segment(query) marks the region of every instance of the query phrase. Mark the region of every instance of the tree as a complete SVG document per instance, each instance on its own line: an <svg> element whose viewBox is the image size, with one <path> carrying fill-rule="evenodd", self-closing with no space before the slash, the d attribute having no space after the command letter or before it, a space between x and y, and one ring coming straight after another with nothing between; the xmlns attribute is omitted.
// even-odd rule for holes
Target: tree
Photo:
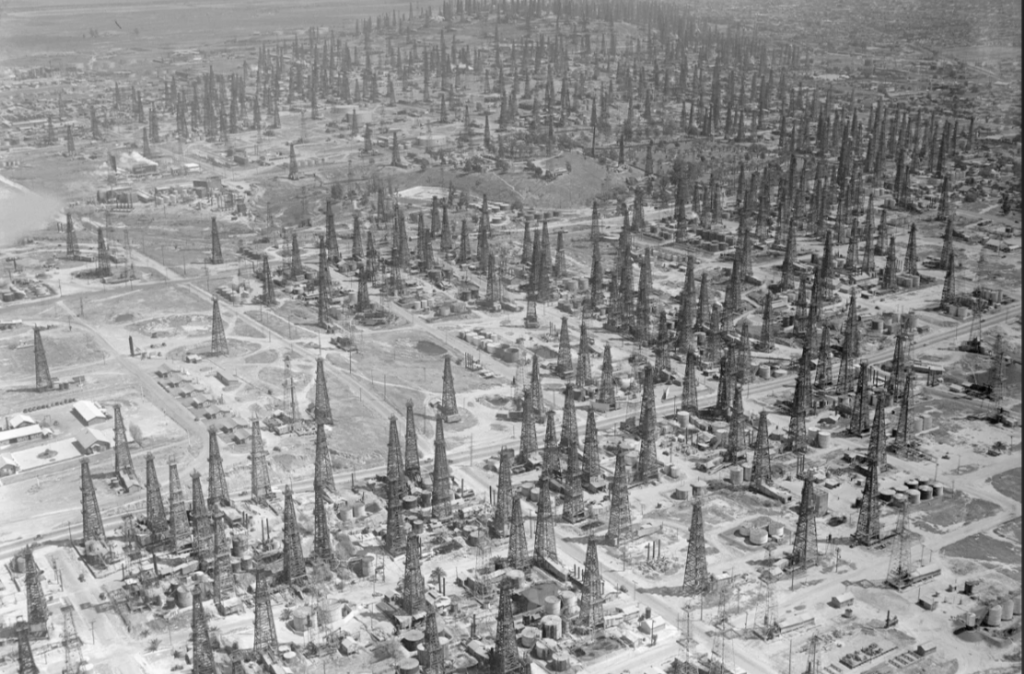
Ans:
<svg viewBox="0 0 1024 674"><path fill-rule="evenodd" d="M132 439L136 444L137 446L142 447L144 439L144 434L141 428L135 423L131 423L129 427L129 431Z"/></svg>
<svg viewBox="0 0 1024 674"><path fill-rule="evenodd" d="M440 589L441 583L443 578L446 578L447 574L440 566L436 566L430 575L430 579L437 584Z"/></svg>

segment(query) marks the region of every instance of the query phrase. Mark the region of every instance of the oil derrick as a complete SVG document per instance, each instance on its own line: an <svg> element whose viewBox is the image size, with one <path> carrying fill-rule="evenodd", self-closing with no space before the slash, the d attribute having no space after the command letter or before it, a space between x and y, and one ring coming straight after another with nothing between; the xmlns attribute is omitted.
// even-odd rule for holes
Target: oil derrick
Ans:
<svg viewBox="0 0 1024 674"><path fill-rule="evenodd" d="M771 464L767 412L763 409L759 415L757 432L754 445L754 456L749 486L752 491L760 491L774 483L771 473Z"/></svg>
<svg viewBox="0 0 1024 674"><path fill-rule="evenodd" d="M286 583L296 583L305 576L305 564L301 544L301 536L299 531L291 485L286 485L284 492L283 527L283 578Z"/></svg>
<svg viewBox="0 0 1024 674"><path fill-rule="evenodd" d="M563 441L568 452L567 465L565 476L565 495L563 503L562 518L565 522L575 523L580 521L585 517L583 496L582 473L577 444L574 437L568 442L564 442L564 423L563 426ZM570 414L568 401L566 414ZM575 411L571 409L571 414L575 417Z"/></svg>
<svg viewBox="0 0 1024 674"><path fill-rule="evenodd" d="M500 584L495 645L490 652L489 665L490 674L522 674L531 670L531 665L524 663L520 656L516 643L511 582L503 578Z"/></svg>
<svg viewBox="0 0 1024 674"><path fill-rule="evenodd" d="M950 259L954 252L953 237L953 223L952 218L945 218L945 226L943 238L943 244L940 255L940 268L947 270L950 268ZM70 218L69 220L69 228L70 226Z"/></svg>
<svg viewBox="0 0 1024 674"><path fill-rule="evenodd" d="M697 388L697 384L696 380L699 367L697 355L691 351L686 354L686 358L682 386L682 390L680 396L680 409L692 412L696 412L698 407Z"/></svg>
<svg viewBox="0 0 1024 674"><path fill-rule="evenodd" d="M437 610L428 605L424 629L424 659L423 668L424 674L447 674L444 659L445 653L441 646L437 621Z"/></svg>
<svg viewBox="0 0 1024 674"><path fill-rule="evenodd" d="M177 468L176 462L172 457L169 467L169 497L168 502L169 518L169 537L170 549L175 552L180 551L189 543L191 534L188 523L184 495Z"/></svg>
<svg viewBox="0 0 1024 674"><path fill-rule="evenodd" d="M560 455L565 455L567 459L572 453L578 453L579 446L578 435L578 427L575 406L575 395L573 385L567 384L564 391L564 401L560 439L558 443L558 450Z"/></svg>
<svg viewBox="0 0 1024 674"><path fill-rule="evenodd" d="M289 165L288 180L297 180L299 176L297 158L294 143L289 143Z"/></svg>
<svg viewBox="0 0 1024 674"><path fill-rule="evenodd" d="M655 367L657 379L663 381L670 378L671 374L671 367L670 352L672 339L669 330L667 312L663 309L659 312L657 334L654 340Z"/></svg>
<svg viewBox="0 0 1024 674"><path fill-rule="evenodd" d="M918 275L917 240L917 227L916 222L912 222L905 254L903 268L904 273L912 275Z"/></svg>
<svg viewBox="0 0 1024 674"><path fill-rule="evenodd" d="M865 482L859 508L856 530L851 542L867 546L872 545L880 540L880 514L879 485L880 467L877 462L868 460L868 475Z"/></svg>
<svg viewBox="0 0 1024 674"><path fill-rule="evenodd" d="M99 227L97 230L97 275L101 277L106 277L112 275L110 255L106 244L105 227Z"/></svg>
<svg viewBox="0 0 1024 674"><path fill-rule="evenodd" d="M567 274L566 257L564 243L564 231L559 231L556 236L556 249L555 260L552 272L555 278L559 278Z"/></svg>
<svg viewBox="0 0 1024 674"><path fill-rule="evenodd" d="M797 452L806 452L807 446L807 437L806 418L812 395L810 387L810 348L805 344L800 361L792 405L790 424L788 430L788 436L790 451Z"/></svg>
<svg viewBox="0 0 1024 674"><path fill-rule="evenodd" d="M705 348L703 354L705 362L709 364L718 363L722 358L722 345L723 341L722 326L722 318L718 303L711 308L710 316L706 331L706 337Z"/></svg>
<svg viewBox="0 0 1024 674"><path fill-rule="evenodd" d="M530 383L529 387L531 395L530 399L533 405L535 411L543 411L543 401L541 383L541 379L538 356L534 355L532 361Z"/></svg>
<svg viewBox="0 0 1024 674"><path fill-rule="evenodd" d="M432 517L436 519L446 519L451 516L452 504L450 469L448 461L443 428L443 416L439 413L436 418L436 428L434 442L434 461L432 479L432 493L431 497Z"/></svg>
<svg viewBox="0 0 1024 674"><path fill-rule="evenodd" d="M593 407L588 408L584 442L584 461L583 470L587 483L594 486L601 477L601 473L597 427L596 424L596 416Z"/></svg>
<svg viewBox="0 0 1024 674"><path fill-rule="evenodd" d="M641 482L658 478L660 469L657 457L656 441L657 437L657 418L654 386L654 369L648 364L644 371L644 377L639 424L639 429L641 437L641 445L637 465L636 479Z"/></svg>
<svg viewBox="0 0 1024 674"><path fill-rule="evenodd" d="M573 372L568 317L562 316L559 340L558 356L555 370L558 375L563 378L572 376Z"/></svg>
<svg viewBox="0 0 1024 674"><path fill-rule="evenodd" d="M740 329L740 338L736 364L734 369L736 381L741 384L748 382L749 378L752 373L752 361L750 337L750 326L749 321L744 319L741 324Z"/></svg>
<svg viewBox="0 0 1024 674"><path fill-rule="evenodd" d="M301 250L299 246L298 237L297 233L293 233L291 241L291 251L290 268L289 272L292 279L300 279L304 274L304 272L301 260Z"/></svg>
<svg viewBox="0 0 1024 674"><path fill-rule="evenodd" d="M909 539L908 520L909 506L904 502L900 508L897 522L894 542L891 549L887 577L887 584L900 591L909 584L914 572L911 550L912 543Z"/></svg>
<svg viewBox="0 0 1024 674"><path fill-rule="evenodd" d="M580 338L577 363L575 373L575 387L582 395L586 396L588 388L592 385L591 347L586 321L581 318L580 329Z"/></svg>
<svg viewBox="0 0 1024 674"><path fill-rule="evenodd" d="M861 269L862 272L871 276L875 276L875 242L874 219L874 198L872 194L869 198L866 217L864 237L864 250Z"/></svg>
<svg viewBox="0 0 1024 674"><path fill-rule="evenodd" d="M403 459L403 448L399 434L397 417L392 415L389 420L389 431L387 463L387 478L389 485L393 484L397 489L399 501L409 493L405 479L405 469Z"/></svg>
<svg viewBox="0 0 1024 674"><path fill-rule="evenodd" d="M364 251L362 225L361 219L358 213L355 213L353 217L352 251L351 256L355 261L362 261L364 256Z"/></svg>
<svg viewBox="0 0 1024 674"><path fill-rule="evenodd" d="M501 311L501 293L497 271L497 267L494 254L490 254L485 266L487 271L487 280L485 304L492 311Z"/></svg>
<svg viewBox="0 0 1024 674"><path fill-rule="evenodd" d="M550 283L552 275L551 253L550 239L547 220L542 222L539 268L537 274L537 286L536 291L538 298L541 302L548 302L551 298L551 287Z"/></svg>
<svg viewBox="0 0 1024 674"><path fill-rule="evenodd" d="M447 418L458 414L455 391L454 381L451 364L451 358L450 354L446 354L444 358L443 383L443 388L440 412Z"/></svg>
<svg viewBox="0 0 1024 674"><path fill-rule="evenodd" d="M530 567L530 562L527 547L525 528L520 498L513 498L511 505L510 532L509 550L507 563L508 567L524 571Z"/></svg>
<svg viewBox="0 0 1024 674"><path fill-rule="evenodd" d="M774 581L771 575L766 573L762 577L761 581L764 585L763 602L759 603L755 615L755 624L754 631L768 641L774 638L781 632L778 621L778 609L777 600L774 590Z"/></svg>
<svg viewBox="0 0 1024 674"><path fill-rule="evenodd" d="M191 511L193 543L192 548L194 556L198 559L200 569L207 573L211 570L209 564L212 552L213 534L212 524L207 502L203 495L201 480L201 475L195 470L191 475L192 481L192 506Z"/></svg>
<svg viewBox="0 0 1024 674"><path fill-rule="evenodd" d="M940 309L948 312L955 306L957 287L955 270L956 268L956 255L954 251L950 250L946 264L946 270L940 302Z"/></svg>
<svg viewBox="0 0 1024 674"><path fill-rule="evenodd" d="M692 508L691 523L688 538L687 549L684 569L683 594L687 596L704 595L710 587L710 578L708 573L704 529L704 521L702 511L702 502L700 498L694 498Z"/></svg>
<svg viewBox="0 0 1024 674"><path fill-rule="evenodd" d="M362 269L357 272L358 280L357 292L355 308L355 313L361 313L369 310L372 306L369 291L369 273L367 269Z"/></svg>
<svg viewBox="0 0 1024 674"><path fill-rule="evenodd" d="M66 605L62 607L63 623L62 645L65 664L61 674L79 674L83 668L82 643L74 622L74 606Z"/></svg>
<svg viewBox="0 0 1024 674"><path fill-rule="evenodd" d="M534 548L534 564L539 563L546 559L558 562L558 557L554 529L554 514L550 491L550 476L542 475L540 479L540 492L538 500Z"/></svg>
<svg viewBox="0 0 1024 674"><path fill-rule="evenodd" d="M388 472L386 488L387 509L385 546L393 556L397 556L404 549L406 541L405 521L402 515L402 500L405 494L405 478L402 472L400 448L389 440L388 455Z"/></svg>
<svg viewBox="0 0 1024 674"><path fill-rule="evenodd" d="M329 324L329 308L331 299L332 283L328 262L326 245L324 237L320 237L319 242L318 269L317 325L322 328L326 329Z"/></svg>
<svg viewBox="0 0 1024 674"><path fill-rule="evenodd" d="M819 389L831 388L833 382L833 370L831 340L831 330L830 325L826 320L822 324L819 349L818 361L815 373L815 387Z"/></svg>
<svg viewBox="0 0 1024 674"><path fill-rule="evenodd" d="M332 201L328 198L325 203L325 233L328 255L331 262L337 262L340 258Z"/></svg>
<svg viewBox="0 0 1024 674"><path fill-rule="evenodd" d="M75 259L80 256L80 250L76 232L72 221L72 217L69 212L66 216L66 222L65 226L66 234L66 258Z"/></svg>
<svg viewBox="0 0 1024 674"><path fill-rule="evenodd" d="M215 216L211 220L211 264L219 265L224 263L218 225Z"/></svg>
<svg viewBox="0 0 1024 674"><path fill-rule="evenodd" d="M497 537L503 538L509 535L510 518L513 498L512 489L512 464L514 460L514 452L511 448L503 447L500 451L499 474L496 505L491 527L492 534Z"/></svg>
<svg viewBox="0 0 1024 674"><path fill-rule="evenodd" d="M787 229L787 235L784 254L784 258L781 267L781 288L785 290L792 287L794 268L797 253L796 248L796 232L795 221L791 219Z"/></svg>
<svg viewBox="0 0 1024 674"><path fill-rule="evenodd" d="M559 446L556 430L555 413L552 409L546 413L546 421L544 443L542 454L542 475L548 477L561 473L561 462L558 450Z"/></svg>
<svg viewBox="0 0 1024 674"><path fill-rule="evenodd" d="M272 496L266 450L264 445L260 428L260 423L258 419L253 419L251 423L251 457L251 497L253 502L265 505Z"/></svg>
<svg viewBox="0 0 1024 674"><path fill-rule="evenodd" d="M683 354L688 353L692 347L694 321L693 316L694 266L695 262L693 256L688 256L686 273L683 290L680 295L680 307L677 314L675 327L676 335L676 349Z"/></svg>
<svg viewBox="0 0 1024 674"><path fill-rule="evenodd" d="M208 429L209 441L208 461L209 499L211 506L227 506L231 504L228 492L228 488L218 441L216 429L212 427Z"/></svg>
<svg viewBox="0 0 1024 674"><path fill-rule="evenodd" d="M534 407L531 388L527 388L525 392L524 399L522 421L520 436L520 450L517 459L518 463L524 463L529 455L538 452L534 416Z"/></svg>
<svg viewBox="0 0 1024 674"><path fill-rule="evenodd" d="M45 391L53 388L53 381L51 377L40 328L36 326L33 326L35 373L37 391Z"/></svg>
<svg viewBox="0 0 1024 674"><path fill-rule="evenodd" d="M880 391L876 397L875 413L872 423L868 449L868 461L877 465L880 473L888 469L887 462L885 408L887 404L887 394Z"/></svg>
<svg viewBox="0 0 1024 674"><path fill-rule="evenodd" d="M651 269L653 265L650 248L646 248L641 259L637 298L635 309L633 333L638 344L643 345L649 344L651 340L650 330L652 283Z"/></svg>
<svg viewBox="0 0 1024 674"><path fill-rule="evenodd" d="M811 636L807 649L808 655L808 662L803 674L820 674L820 664L819 647L820 639L819 635L815 634Z"/></svg>
<svg viewBox="0 0 1024 674"><path fill-rule="evenodd" d="M403 587L401 595L401 607L407 614L412 615L424 609L426 605L425 592L425 584L421 567L421 541L418 534L410 534L407 539L406 546L403 582Z"/></svg>
<svg viewBox="0 0 1024 674"><path fill-rule="evenodd" d="M121 404L114 404L114 435L115 475L119 476L124 475L136 480L136 476L128 444L127 435L121 411Z"/></svg>
<svg viewBox="0 0 1024 674"><path fill-rule="evenodd" d="M262 259L263 290L262 301L267 306L274 306L276 302L275 292L269 258L265 253Z"/></svg>
<svg viewBox="0 0 1024 674"><path fill-rule="evenodd" d="M404 443L405 455L405 472L406 478L418 484L422 481L419 456L418 443L418 439L415 427L415 420L413 404L410 400L406 402L406 422Z"/></svg>
<svg viewBox="0 0 1024 674"><path fill-rule="evenodd" d="M314 499L313 518L314 522L313 549L313 558L333 566L334 558L334 547L331 535L329 513L331 508L328 502L327 491L322 483L314 482Z"/></svg>
<svg viewBox="0 0 1024 674"><path fill-rule="evenodd" d="M885 266L883 272L881 286L883 290L893 290L896 286L896 276L897 272L896 265L896 250L895 237L890 237L886 258Z"/></svg>
<svg viewBox="0 0 1024 674"><path fill-rule="evenodd" d="M747 430L747 419L744 413L743 404L743 386L737 383L733 387L733 403L730 411L726 458L727 462L737 464L745 461L748 449Z"/></svg>
<svg viewBox="0 0 1024 674"><path fill-rule="evenodd" d="M276 628L272 612L268 576L268 572L262 568L257 568L256 575L254 617L254 640L253 649L256 653L265 654L276 653L278 649L278 641L276 633Z"/></svg>
<svg viewBox="0 0 1024 674"><path fill-rule="evenodd" d="M603 291L604 273L600 250L599 241L594 241L592 248L592 256L590 278L590 310L595 313L604 303L604 295Z"/></svg>
<svg viewBox="0 0 1024 674"><path fill-rule="evenodd" d="M18 674L40 674L40 671L35 662L31 647L29 624L19 620L16 625L18 649Z"/></svg>
<svg viewBox="0 0 1024 674"><path fill-rule="evenodd" d="M809 304L807 290L807 277L805 275L800 277L797 295L795 302L794 330L799 334L804 333L807 328Z"/></svg>
<svg viewBox="0 0 1024 674"><path fill-rule="evenodd" d="M616 407L614 374L610 343L606 343L604 348L601 372L601 380L597 398L597 402L612 409Z"/></svg>
<svg viewBox="0 0 1024 674"><path fill-rule="evenodd" d="M24 552L25 566L26 571L24 576L26 599L26 611L28 623L32 628L34 633L44 637L47 633L47 628L49 613L41 581L42 573L37 564L31 548L27 547Z"/></svg>
<svg viewBox="0 0 1024 674"><path fill-rule="evenodd" d="M325 367L325 363L322 356L317 358L317 363L313 420L317 424L333 425L333 416L330 403L329 392L326 380Z"/></svg>
<svg viewBox="0 0 1024 674"><path fill-rule="evenodd" d="M868 380L868 367L866 362L860 362L856 390L848 431L854 435L860 436L870 428L869 421L869 408L870 392Z"/></svg>
<svg viewBox="0 0 1024 674"><path fill-rule="evenodd" d="M333 471L333 466L327 441L325 428L323 423L316 423L315 442L314 486L319 486L333 493L337 491Z"/></svg>
<svg viewBox="0 0 1024 674"><path fill-rule="evenodd" d="M734 380L732 375L733 368L730 362L733 354L731 347L724 356L719 361L719 376L715 410L718 415L724 418L729 418L733 397Z"/></svg>
<svg viewBox="0 0 1024 674"><path fill-rule="evenodd" d="M147 453L146 459L147 524L151 534L151 540L156 545L161 545L166 541L168 533L168 521L155 466L155 460L152 453Z"/></svg>
<svg viewBox="0 0 1024 674"><path fill-rule="evenodd" d="M858 220L853 217L847 249L846 259L844 260L843 269L852 274L857 273L861 267L861 263L859 257L861 239Z"/></svg>
<svg viewBox="0 0 1024 674"><path fill-rule="evenodd" d="M740 313L741 305L741 287L740 268L741 262L740 257L737 253L733 258L730 275L727 285L724 302L724 317L729 318L734 317Z"/></svg>
<svg viewBox="0 0 1024 674"><path fill-rule="evenodd" d="M826 234L821 262L816 270L815 283L815 294L813 295L812 310L815 319L821 316L821 308L824 301L831 301L834 293L833 282L834 268L832 231L830 229Z"/></svg>
<svg viewBox="0 0 1024 674"><path fill-rule="evenodd" d="M211 342L211 354L215 356L224 356L229 354L229 347L225 332L224 324L222 319L219 304L219 300L215 297L213 300L212 323Z"/></svg>
<svg viewBox="0 0 1024 674"><path fill-rule="evenodd" d="M233 578L230 567L230 547L226 533L225 516L218 506L214 506L212 511L213 533L213 550L211 562L213 582L214 601L219 611L224 612L223 599L226 585L233 584Z"/></svg>
<svg viewBox="0 0 1024 674"><path fill-rule="evenodd" d="M885 391L894 402L901 399L902 395L902 385L904 381L905 370L908 369L906 361L907 347L907 338L902 327L896 335L895 345L889 373L889 377L886 382Z"/></svg>
<svg viewBox="0 0 1024 674"><path fill-rule="evenodd" d="M815 565L818 559L818 550L816 520L816 502L812 480L808 477L804 479L801 498L798 513L798 520L794 540L794 545L789 568L802 569Z"/></svg>
<svg viewBox="0 0 1024 674"><path fill-rule="evenodd" d="M840 358L840 365L836 388L838 393L845 393L853 389L854 385L852 368L855 360L859 354L859 331L857 319L856 294L851 294L848 317L844 327Z"/></svg>
<svg viewBox="0 0 1024 674"><path fill-rule="evenodd" d="M627 451L621 446L616 450L615 468L610 489L610 503L608 527L606 537L606 543L617 547L632 538L632 528L631 511L629 501L629 478L625 455Z"/></svg>
<svg viewBox="0 0 1024 674"><path fill-rule="evenodd" d="M618 306L615 311L620 327L629 333L635 333L636 323L636 310L633 283L633 268L631 244L631 238L628 225L624 224L620 238L617 263L619 272L618 289Z"/></svg>
<svg viewBox="0 0 1024 674"><path fill-rule="evenodd" d="M106 542L105 531L94 486L91 477L91 473L88 459L84 457L81 461L81 482L83 529L83 545L91 541L95 541L105 546Z"/></svg>
<svg viewBox="0 0 1024 674"><path fill-rule="evenodd" d="M193 589L192 620L192 674L216 674L216 669L206 613L203 604L203 596L201 586L197 583Z"/></svg>
<svg viewBox="0 0 1024 674"><path fill-rule="evenodd" d="M583 585L580 606L580 625L587 630L593 630L602 628L604 624L604 600L603 581L600 571L596 538L592 534L588 540L583 576Z"/></svg>
<svg viewBox="0 0 1024 674"><path fill-rule="evenodd" d="M910 430L911 416L914 406L913 396L914 388L914 373L909 368L905 376L905 384L904 395L901 402L893 448L897 456L904 457L911 448L917 444Z"/></svg>

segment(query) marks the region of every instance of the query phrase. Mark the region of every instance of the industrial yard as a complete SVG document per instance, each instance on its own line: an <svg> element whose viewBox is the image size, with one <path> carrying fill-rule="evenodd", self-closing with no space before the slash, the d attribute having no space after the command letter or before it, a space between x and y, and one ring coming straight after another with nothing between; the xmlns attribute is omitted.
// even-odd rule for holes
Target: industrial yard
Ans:
<svg viewBox="0 0 1024 674"><path fill-rule="evenodd" d="M806 0L790 5L623 2L214 3L156 6L125 0L112 17L100 4L18 0L0 5L0 673L32 674L482 673L691 674L1010 674L1021 667L1021 399L1020 6L1009 2L905 8L862 0L849 11Z"/></svg>

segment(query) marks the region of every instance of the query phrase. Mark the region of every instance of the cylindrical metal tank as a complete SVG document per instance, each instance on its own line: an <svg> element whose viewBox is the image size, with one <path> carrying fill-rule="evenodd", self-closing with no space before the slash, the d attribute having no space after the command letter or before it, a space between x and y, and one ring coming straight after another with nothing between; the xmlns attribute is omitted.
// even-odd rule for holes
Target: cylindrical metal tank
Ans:
<svg viewBox="0 0 1024 674"><path fill-rule="evenodd" d="M540 660L547 660L550 654L550 651L547 643L542 639L535 641L533 648L533 655Z"/></svg>
<svg viewBox="0 0 1024 674"><path fill-rule="evenodd" d="M893 496L892 500L893 504L899 506L907 501L907 496L906 492L901 492L897 491Z"/></svg>
<svg viewBox="0 0 1024 674"><path fill-rule="evenodd" d="M1021 615L1022 611L1022 596L1018 594L1014 599L1013 606L1013 614L1016 616Z"/></svg>
<svg viewBox="0 0 1024 674"><path fill-rule="evenodd" d="M748 482L751 478L752 472L752 468L750 464L743 464L742 469L743 481Z"/></svg>
<svg viewBox="0 0 1024 674"><path fill-rule="evenodd" d="M528 626L523 628L520 634L519 642L522 647L529 649L533 647L542 636L541 630L538 627Z"/></svg>
<svg viewBox="0 0 1024 674"><path fill-rule="evenodd" d="M904 483L908 490L911 489L915 489L919 486L919 481L912 478L905 481Z"/></svg>
<svg viewBox="0 0 1024 674"><path fill-rule="evenodd" d="M701 481L693 483L692 488L694 498L698 498L702 497L706 494L707 488L707 484Z"/></svg>
<svg viewBox="0 0 1024 674"><path fill-rule="evenodd" d="M1007 621L1012 619L1014 614L1014 598L1009 596L1002 600L1001 608L1002 610L1002 620Z"/></svg>
<svg viewBox="0 0 1024 674"><path fill-rule="evenodd" d="M832 436L831 431L828 431L819 429L817 433L817 446L820 448L825 449L829 448L831 441Z"/></svg>
<svg viewBox="0 0 1024 674"><path fill-rule="evenodd" d="M740 537L746 537L750 535L750 527L745 525L744 525L739 527L737 532Z"/></svg>
<svg viewBox="0 0 1024 674"><path fill-rule="evenodd" d="M19 555L14 559L14 564L16 573L20 574L24 574L26 571L26 560L24 555Z"/></svg>
<svg viewBox="0 0 1024 674"><path fill-rule="evenodd" d="M564 284L567 291L570 292L576 292L578 289L578 282L574 279L570 278L565 280Z"/></svg>
<svg viewBox="0 0 1024 674"><path fill-rule="evenodd" d="M985 620L985 626L998 626L1002 618L1002 607L999 603L990 607L989 607Z"/></svg>
<svg viewBox="0 0 1024 674"><path fill-rule="evenodd" d="M429 507L431 504L431 492L425 491L420 493L419 498L419 507Z"/></svg>
<svg viewBox="0 0 1024 674"><path fill-rule="evenodd" d="M253 568L253 553L250 551L246 551L243 555L241 559L241 567L243 571L251 571Z"/></svg>
<svg viewBox="0 0 1024 674"><path fill-rule="evenodd" d="M561 601L557 595L548 595L543 600L544 615L559 615L561 611Z"/></svg>
<svg viewBox="0 0 1024 674"><path fill-rule="evenodd" d="M344 604L340 602L333 602L320 607L320 623L326 625L330 625L339 622L343 617Z"/></svg>
<svg viewBox="0 0 1024 674"><path fill-rule="evenodd" d="M242 555L243 544L242 546L243 540L240 538L234 538L232 541L232 556L237 557Z"/></svg>
<svg viewBox="0 0 1024 674"><path fill-rule="evenodd" d="M579 611L577 595L570 591L565 591L560 594L562 605L562 613L568 616L575 616Z"/></svg>
<svg viewBox="0 0 1024 674"><path fill-rule="evenodd" d="M310 611L308 607L304 606L300 606L293 609L291 613L290 624L292 629L300 634L305 632L307 628L309 615Z"/></svg>
<svg viewBox="0 0 1024 674"><path fill-rule="evenodd" d="M351 512L350 508L345 505L338 505L336 508L336 512L338 517L341 521L346 522L351 519Z"/></svg>
<svg viewBox="0 0 1024 674"><path fill-rule="evenodd" d="M569 654L563 651L553 653L547 667L552 671L559 672L568 671L569 667Z"/></svg>
<svg viewBox="0 0 1024 674"><path fill-rule="evenodd" d="M365 505L360 502L354 504L352 508L352 517L355 519L365 516Z"/></svg>
<svg viewBox="0 0 1024 674"><path fill-rule="evenodd" d="M772 537L777 538L782 536L784 531L784 526L780 523L772 522L767 525L767 531L768 535Z"/></svg>
<svg viewBox="0 0 1024 674"><path fill-rule="evenodd" d="M400 636L400 639L404 648L409 651L414 652L420 643L422 643L424 638L424 634L421 630L415 629L409 629L403 631Z"/></svg>
<svg viewBox="0 0 1024 674"><path fill-rule="evenodd" d="M681 426L685 429L689 427L690 421L690 413L687 411L683 411L679 413L679 418Z"/></svg>
<svg viewBox="0 0 1024 674"><path fill-rule="evenodd" d="M931 499L933 490L930 485L923 484L919 486L920 498L922 501Z"/></svg>
<svg viewBox="0 0 1024 674"><path fill-rule="evenodd" d="M556 615L546 615L541 618L541 628L544 639L560 640L562 636L562 621L560 616Z"/></svg>
<svg viewBox="0 0 1024 674"><path fill-rule="evenodd" d="M968 613L966 617L965 626L969 629L975 629L977 622L977 616L973 611Z"/></svg>
<svg viewBox="0 0 1024 674"><path fill-rule="evenodd" d="M730 482L734 485L740 485L742 482L742 477L743 473L742 468L735 466L730 469Z"/></svg>
<svg viewBox="0 0 1024 674"><path fill-rule="evenodd" d="M891 489L884 489L879 491L879 499L885 502L888 502L892 500L895 492Z"/></svg>
<svg viewBox="0 0 1024 674"><path fill-rule="evenodd" d="M933 482L931 486L933 491L933 498L938 498L943 496L945 488L944 484L940 482Z"/></svg>
<svg viewBox="0 0 1024 674"><path fill-rule="evenodd" d="M176 605L180 608L189 608L192 604L192 594L188 587L183 584L176 587L175 598Z"/></svg>
<svg viewBox="0 0 1024 674"><path fill-rule="evenodd" d="M420 663L415 659L409 658L400 661L397 666L397 671L401 674L418 674L420 670Z"/></svg>
<svg viewBox="0 0 1024 674"><path fill-rule="evenodd" d="M768 530L761 528L755 528L750 531L749 540L751 544L760 546L766 544L768 540Z"/></svg>
<svg viewBox="0 0 1024 674"><path fill-rule="evenodd" d="M908 504L912 505L920 503L921 498L921 492L917 489L909 489L907 493L907 500Z"/></svg>

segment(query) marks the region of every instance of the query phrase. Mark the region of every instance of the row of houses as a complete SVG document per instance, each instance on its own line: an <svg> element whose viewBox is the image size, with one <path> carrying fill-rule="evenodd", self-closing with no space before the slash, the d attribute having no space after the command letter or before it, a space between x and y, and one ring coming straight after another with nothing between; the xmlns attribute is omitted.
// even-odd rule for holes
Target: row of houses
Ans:
<svg viewBox="0 0 1024 674"><path fill-rule="evenodd" d="M223 403L186 371L164 363L155 372L161 386L170 393L180 399L181 403L192 411L198 420L205 422L236 444L246 444L251 437L250 422L233 416L231 408ZM219 377L222 382L228 383L230 379Z"/></svg>

